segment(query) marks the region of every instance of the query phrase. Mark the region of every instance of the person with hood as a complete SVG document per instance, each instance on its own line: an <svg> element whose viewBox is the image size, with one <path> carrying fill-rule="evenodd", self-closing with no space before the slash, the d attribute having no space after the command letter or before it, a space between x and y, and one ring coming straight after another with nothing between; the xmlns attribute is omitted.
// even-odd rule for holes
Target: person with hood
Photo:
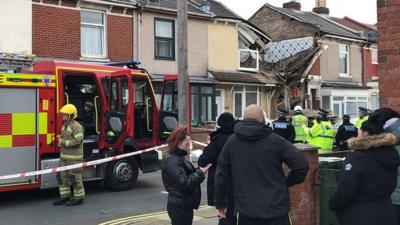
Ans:
<svg viewBox="0 0 400 225"><path fill-rule="evenodd" d="M295 139L296 134L295 133L295 129L293 125L287 120L286 116L288 116L289 112L286 110L282 108L278 108L277 110L279 115L278 119L272 123L274 133L279 135L289 141L293 143Z"/></svg>
<svg viewBox="0 0 400 225"><path fill-rule="evenodd" d="M210 168L208 173L207 184L207 197L209 206L215 206L214 199L215 189L214 185L215 173L217 165L217 161L221 151L225 143L228 139L234 132L235 119L232 113L228 112L224 112L218 117L217 124L219 127L218 129L210 134L210 142L207 147L204 148L203 153L199 158L198 163L199 167L205 167L209 164L213 164ZM219 225L226 225L230 224L232 225L236 224L234 218L232 210L233 210L233 202L231 194L227 199L228 203L228 210L226 218L220 218Z"/></svg>
<svg viewBox="0 0 400 225"><path fill-rule="evenodd" d="M287 140L275 134L265 125L265 121L262 110L259 106L251 105L245 109L244 116L244 120L239 122L235 126L234 133L225 144L217 163L217 169L215 179L215 203L218 215L225 218L228 204L226 200L229 192L228 188L231 187L233 194L235 213L238 225L249 224L263 224L290 225L288 213L290 208L289 191L289 187L303 182L308 170L308 162L303 153L299 151ZM289 175L285 176L282 166L284 162L290 169Z"/></svg>
<svg viewBox="0 0 400 225"><path fill-rule="evenodd" d="M347 140L353 137L357 137L358 133L357 129L354 124L353 125L350 121L350 116L348 115L343 115L343 121L342 125L339 126L337 133L335 137L335 141L337 148L337 150L347 150L348 148L347 144Z"/></svg>
<svg viewBox="0 0 400 225"><path fill-rule="evenodd" d="M369 120L376 121L381 125L382 125L384 129L386 132L390 132L395 135L398 141L400 141L400 114L392 109L388 108L380 108L372 113ZM396 213L396 217L397 225L400 225L400 167L398 170L399 174L397 178L397 184L395 189L391 197L393 206L394 206ZM400 155L400 146L398 143L395 147L398 154Z"/></svg>
<svg viewBox="0 0 400 225"><path fill-rule="evenodd" d="M297 143L304 143L308 141L307 127L309 122L307 117L303 115L303 108L299 105L298 105L294 107L294 114L291 119L292 125L294 126L295 130L295 140L293 140Z"/></svg>
<svg viewBox="0 0 400 225"><path fill-rule="evenodd" d="M371 121L366 121L361 126L358 132L358 137L350 139L348 142L349 148L354 151L347 156L344 165L343 170L340 176L337 189L333 196L329 202L329 208L336 213L338 220L341 225L354 225L358 224L367 225L396 225L395 211L391 201L391 195L396 186L398 173L397 169L400 164L399 156L394 147L397 142L396 137L390 133L384 133L383 127L378 124Z"/></svg>
<svg viewBox="0 0 400 225"><path fill-rule="evenodd" d="M167 146L167 151L161 163L162 175L162 180L165 188L168 193L167 211L173 225L192 225L193 219L193 209L198 209L201 201L201 189L200 185L203 181L210 165L196 169L185 157L190 149L191 141L187 127L183 126L177 126L167 140L168 148Z"/></svg>

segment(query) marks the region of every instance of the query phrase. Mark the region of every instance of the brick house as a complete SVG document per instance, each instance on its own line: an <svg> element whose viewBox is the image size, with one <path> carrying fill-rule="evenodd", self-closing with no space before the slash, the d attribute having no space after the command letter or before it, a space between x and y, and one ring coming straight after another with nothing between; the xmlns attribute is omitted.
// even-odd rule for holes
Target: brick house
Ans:
<svg viewBox="0 0 400 225"><path fill-rule="evenodd" d="M152 0L150 1L138 1L138 8L134 13L134 17L135 55L135 60L140 61L142 66L152 74L155 88L156 95L159 97L161 93L161 82L165 75L174 75L178 74L177 63L178 65L177 24L177 0ZM207 73L208 61L208 24L211 19L212 15L190 1L188 1L188 67L189 79L191 87L191 100L192 120L198 122L206 123L206 121L214 121L216 110L215 103L215 85L213 80L209 78ZM170 106L169 108L177 110L177 100L171 97L166 104ZM172 85L167 87L174 88Z"/></svg>
<svg viewBox="0 0 400 225"><path fill-rule="evenodd" d="M363 49L364 51L363 56L364 56L363 83L370 87L368 99L369 101L368 107L372 110L379 108L379 81L378 72L378 49L377 40L378 34L376 25L366 24L360 22L353 19L349 17L339 18L331 17L331 19L338 23L343 25L353 30L360 32L368 41L368 45Z"/></svg>
<svg viewBox="0 0 400 225"><path fill-rule="evenodd" d="M133 20L133 13L135 6L128 0L101 0L97 1L83 0L79 1L73 0L32 0L32 53L36 54L38 60L52 59L86 61L105 62L133 60L134 44L133 31L134 27Z"/></svg>
<svg viewBox="0 0 400 225"><path fill-rule="evenodd" d="M400 92L399 88L400 80L399 82L400 66L400 37L398 34L400 31L400 24L395 22L399 19L400 6L399 2L395 0L377 0L378 22L377 26L379 34L378 41L378 62L379 60L378 69L379 79L380 101L380 105L384 107L390 107L400 112Z"/></svg>
<svg viewBox="0 0 400 225"><path fill-rule="evenodd" d="M328 15L330 10L325 7L325 1L318 1L319 5L314 8L314 12L307 12L301 11L301 5L297 2L291 2L285 3L283 8L276 7L269 4L262 6L249 20L269 34L273 41L305 37L312 37L316 46L326 46L327 49L316 62L308 74L308 84L302 87L308 92L307 106L317 107L319 105L326 109L332 110L334 114L338 115L349 114L355 117L359 106L368 107L368 91L370 88L363 83L363 50L367 44L366 38L362 36L360 32L353 30L334 21Z"/></svg>

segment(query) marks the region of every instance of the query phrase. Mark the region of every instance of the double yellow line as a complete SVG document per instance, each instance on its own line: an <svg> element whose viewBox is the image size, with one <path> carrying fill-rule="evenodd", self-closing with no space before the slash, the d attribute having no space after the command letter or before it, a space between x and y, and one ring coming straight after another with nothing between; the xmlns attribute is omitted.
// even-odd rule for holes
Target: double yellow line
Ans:
<svg viewBox="0 0 400 225"><path fill-rule="evenodd" d="M121 218L98 224L100 225L119 225L131 222L137 222L145 220L143 219L148 219L167 214L167 211L160 211L162 212L158 212L152 213L144 214L133 216ZM200 206L199 209L207 208L208 206L206 205L204 206Z"/></svg>

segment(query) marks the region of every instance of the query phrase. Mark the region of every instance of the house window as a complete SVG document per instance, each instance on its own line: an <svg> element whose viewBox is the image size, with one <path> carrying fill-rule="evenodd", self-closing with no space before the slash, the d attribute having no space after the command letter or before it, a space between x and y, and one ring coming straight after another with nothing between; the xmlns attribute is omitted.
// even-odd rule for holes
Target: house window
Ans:
<svg viewBox="0 0 400 225"><path fill-rule="evenodd" d="M375 110L379 108L379 97L378 93L374 93L372 94L371 95L371 104L370 108L373 110Z"/></svg>
<svg viewBox="0 0 400 225"><path fill-rule="evenodd" d="M175 58L175 51L174 22L173 20L157 19L155 19L155 58L158 59L174 60Z"/></svg>
<svg viewBox="0 0 400 225"><path fill-rule="evenodd" d="M105 20L105 15L103 12L91 11L82 10L81 13L81 55L88 57L105 57L106 55Z"/></svg>
<svg viewBox="0 0 400 225"><path fill-rule="evenodd" d="M234 89L234 116L238 118L242 118L243 116L244 111L246 107L252 104L260 105L260 92L259 87L255 86L235 86Z"/></svg>
<svg viewBox="0 0 400 225"><path fill-rule="evenodd" d="M207 122L216 120L215 119L215 113L216 109L215 98L215 91L213 86L208 86L192 85L191 88L191 101L192 119L195 123L199 123L204 124Z"/></svg>
<svg viewBox="0 0 400 225"><path fill-rule="evenodd" d="M341 116L345 114L356 116L358 113L358 107L363 107L368 108L368 99L367 97L359 96L333 96L332 108L330 105L330 96L323 96L323 105L324 109L328 109L333 108L333 111L335 115Z"/></svg>
<svg viewBox="0 0 400 225"><path fill-rule="evenodd" d="M378 53L377 49L371 49L371 63L376 65L377 63L378 65Z"/></svg>
<svg viewBox="0 0 400 225"><path fill-rule="evenodd" d="M339 47L339 56L340 72L340 76L350 76L349 71L349 45L345 44L340 44Z"/></svg>

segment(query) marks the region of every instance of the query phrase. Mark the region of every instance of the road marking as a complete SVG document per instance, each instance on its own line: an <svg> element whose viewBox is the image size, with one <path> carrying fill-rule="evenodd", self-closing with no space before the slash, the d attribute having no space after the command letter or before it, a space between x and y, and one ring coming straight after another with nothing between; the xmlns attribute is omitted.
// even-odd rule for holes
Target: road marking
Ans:
<svg viewBox="0 0 400 225"><path fill-rule="evenodd" d="M167 211L161 211L159 212L144 214L133 216L121 218L105 222L98 224L99 225L118 225L127 223L132 222L136 222L146 219L152 218L163 215L167 215ZM200 206L199 209L201 209L209 207L210 206L204 205L202 206Z"/></svg>

